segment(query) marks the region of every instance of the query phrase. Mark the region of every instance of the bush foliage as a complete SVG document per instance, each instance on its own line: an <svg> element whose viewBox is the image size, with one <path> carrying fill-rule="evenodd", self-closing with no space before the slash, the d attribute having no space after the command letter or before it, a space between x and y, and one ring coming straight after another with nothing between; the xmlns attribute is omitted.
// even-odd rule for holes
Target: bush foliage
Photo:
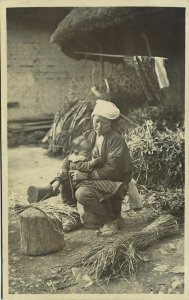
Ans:
<svg viewBox="0 0 189 300"><path fill-rule="evenodd" d="M153 208L167 212L168 212L174 215L179 216L181 211L183 211L184 207L184 190L181 188L173 188L171 189L161 186L155 189L151 190L146 189L144 186L139 186L139 188L143 198L143 204L148 206L152 206Z"/></svg>
<svg viewBox="0 0 189 300"><path fill-rule="evenodd" d="M174 131L169 129L166 126L164 131L158 131L156 123L151 120L147 120L141 126L137 126L128 130L127 141L133 161L134 167L133 171L134 173L134 177L138 183L149 187L158 186L162 185L171 188L175 187L182 188L184 184L184 133L183 129L178 128Z"/></svg>
<svg viewBox="0 0 189 300"><path fill-rule="evenodd" d="M183 122L173 118L174 116L165 112L162 107L143 107L132 112L129 117L135 122L135 125L127 129L127 133L125 135L132 159L133 159L133 176L137 183L145 205L149 205L159 210L168 212L177 216L182 216L184 209L184 154L184 146L185 144Z"/></svg>

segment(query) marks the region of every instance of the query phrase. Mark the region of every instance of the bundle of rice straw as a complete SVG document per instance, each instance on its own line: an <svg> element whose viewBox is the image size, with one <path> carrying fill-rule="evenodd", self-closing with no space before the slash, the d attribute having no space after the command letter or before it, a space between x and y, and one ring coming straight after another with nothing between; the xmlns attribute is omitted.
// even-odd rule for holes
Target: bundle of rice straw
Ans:
<svg viewBox="0 0 189 300"><path fill-rule="evenodd" d="M70 149L72 139L80 135L87 130L92 128L91 119L91 114L93 107L92 103L86 100L84 101L79 101L75 103L70 102L70 105L69 105L56 113L53 123L51 128L44 138L43 143L48 143L48 153L54 155L60 154L67 155Z"/></svg>
<svg viewBox="0 0 189 300"><path fill-rule="evenodd" d="M111 244L106 245L106 246L94 254L94 252L88 253L86 255L83 259L80 265L86 268L89 275L90 275L97 281L101 278L105 278L108 280L118 275L123 275L123 278L126 272L130 274L136 270L137 263L143 259L143 255L141 251L164 237L172 235L178 231L178 226L175 218L170 215L163 215L158 218L152 223L139 232L134 233L130 235L126 235L126 234Z"/></svg>
<svg viewBox="0 0 189 300"><path fill-rule="evenodd" d="M42 212L50 222L54 225L54 229L60 232L60 225L59 227L60 222L62 223L63 216L64 217L70 219L76 222L77 222L79 216L76 208L70 206L56 201L52 201L46 200L44 201L35 203L27 204L16 204L14 208L14 214L13 214L11 219L16 217L14 216L19 216L22 212L29 208L33 208ZM63 233L62 229L61 228L61 233Z"/></svg>

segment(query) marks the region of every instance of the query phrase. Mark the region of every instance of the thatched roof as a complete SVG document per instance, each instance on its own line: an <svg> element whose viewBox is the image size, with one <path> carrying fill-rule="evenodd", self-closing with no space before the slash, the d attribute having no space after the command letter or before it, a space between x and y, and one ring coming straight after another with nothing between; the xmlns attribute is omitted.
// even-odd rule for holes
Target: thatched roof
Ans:
<svg viewBox="0 0 189 300"><path fill-rule="evenodd" d="M90 7L79 8L73 8L69 14L60 22L57 28L51 37L51 41L56 43L61 46L62 51L67 55L73 58L79 59L83 56L74 53L75 51L98 52L115 54L138 55L148 55L146 42L141 33L145 32L149 42L153 56L167 56L172 52L178 52L184 47L183 43L184 27L184 9L179 8L129 7L111 7L107 8L103 7L98 8ZM94 60L95 57L89 57Z"/></svg>

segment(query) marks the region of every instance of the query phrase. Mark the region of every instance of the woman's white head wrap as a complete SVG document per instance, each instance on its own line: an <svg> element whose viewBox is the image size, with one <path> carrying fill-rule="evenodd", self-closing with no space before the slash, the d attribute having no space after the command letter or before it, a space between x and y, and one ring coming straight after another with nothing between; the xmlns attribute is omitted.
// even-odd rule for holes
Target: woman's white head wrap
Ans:
<svg viewBox="0 0 189 300"><path fill-rule="evenodd" d="M120 113L120 111L116 106L116 105L111 102L99 99L96 102L96 104L92 113L92 116L97 115L99 115L111 120L113 120L119 117Z"/></svg>

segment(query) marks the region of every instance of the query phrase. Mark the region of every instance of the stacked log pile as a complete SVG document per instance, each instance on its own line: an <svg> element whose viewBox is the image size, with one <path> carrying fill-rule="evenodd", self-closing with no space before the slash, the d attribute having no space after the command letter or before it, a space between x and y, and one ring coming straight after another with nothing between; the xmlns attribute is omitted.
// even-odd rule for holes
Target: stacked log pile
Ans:
<svg viewBox="0 0 189 300"><path fill-rule="evenodd" d="M50 129L53 122L53 116L48 116L46 117L30 118L16 119L12 119L8 121L8 146L11 147L17 146L21 144L36 144L41 143L42 138L43 138L49 129Z"/></svg>

